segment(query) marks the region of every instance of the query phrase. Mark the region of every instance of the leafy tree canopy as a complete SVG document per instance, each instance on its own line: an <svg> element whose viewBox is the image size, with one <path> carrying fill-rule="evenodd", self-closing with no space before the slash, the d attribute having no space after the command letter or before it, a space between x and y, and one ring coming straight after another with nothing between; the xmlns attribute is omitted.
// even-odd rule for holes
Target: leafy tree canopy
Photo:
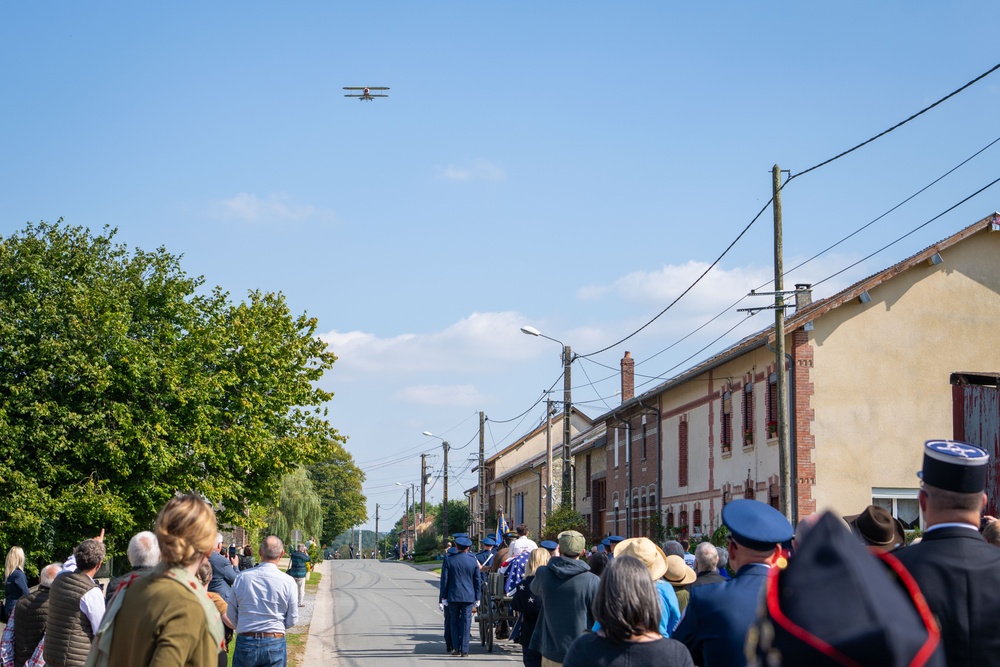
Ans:
<svg viewBox="0 0 1000 667"><path fill-rule="evenodd" d="M0 509L0 540L25 547L32 573L40 563L63 559L77 542L105 527L110 552L121 553L132 534L151 525L158 510L175 491L197 491L220 507L220 520L237 523L253 509L273 502L282 476L298 467L338 455L343 439L327 420L322 404L332 397L316 383L337 359L315 335L316 319L291 314L282 294L250 292L246 300L235 304L221 289L204 290L204 279L186 276L177 257L161 247L154 251L131 250L114 241L115 229L96 235L84 228L67 226L38 222L0 241L0 479L4 480L5 501Z"/></svg>
<svg viewBox="0 0 1000 667"><path fill-rule="evenodd" d="M317 537L322 533L323 515L320 499L305 468L298 468L282 477L278 501L269 510L267 516L267 534L279 536L288 546L287 551L294 547L291 536L292 531L302 531L302 543L306 542L311 537Z"/></svg>
<svg viewBox="0 0 1000 667"><path fill-rule="evenodd" d="M325 458L312 464L308 468L315 489L321 500L323 511L323 526L321 543L332 544L338 536L353 526L361 525L368 520L365 497L362 492L362 485L366 476L355 464L350 454L342 445L340 440L329 442Z"/></svg>

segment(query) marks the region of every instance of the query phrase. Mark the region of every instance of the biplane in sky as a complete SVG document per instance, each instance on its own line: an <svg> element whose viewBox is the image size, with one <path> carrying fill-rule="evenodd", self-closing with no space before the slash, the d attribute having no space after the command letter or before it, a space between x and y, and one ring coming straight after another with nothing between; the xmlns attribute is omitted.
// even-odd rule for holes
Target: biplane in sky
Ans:
<svg viewBox="0 0 1000 667"><path fill-rule="evenodd" d="M365 101L370 101L378 97L384 98L389 96L386 94L374 93L370 91L386 91L390 89L387 87L345 87L342 89L353 92L344 95L345 97L354 98ZM362 91L359 93L352 91Z"/></svg>

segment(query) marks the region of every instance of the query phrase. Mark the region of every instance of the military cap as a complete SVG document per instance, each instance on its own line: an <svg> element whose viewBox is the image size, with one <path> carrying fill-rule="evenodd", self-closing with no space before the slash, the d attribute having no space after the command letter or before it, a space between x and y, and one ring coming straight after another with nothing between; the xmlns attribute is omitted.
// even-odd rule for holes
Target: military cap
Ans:
<svg viewBox="0 0 1000 667"><path fill-rule="evenodd" d="M608 547L610 546L610 538L606 537L601 541L601 545L607 548Z"/></svg>
<svg viewBox="0 0 1000 667"><path fill-rule="evenodd" d="M729 530L734 541L747 548L758 551L768 551L774 549L776 545L790 540L794 533L791 525L784 515L772 507L759 501L747 499L736 499L725 505L722 510L722 520Z"/></svg>
<svg viewBox="0 0 1000 667"><path fill-rule="evenodd" d="M496 540L492 537L487 537L482 540L483 547L484 546L486 546L491 547L496 545L497 544Z"/></svg>
<svg viewBox="0 0 1000 667"><path fill-rule="evenodd" d="M458 553L458 549L456 547L452 546L446 552L448 556L454 555Z"/></svg>
<svg viewBox="0 0 1000 667"><path fill-rule="evenodd" d="M606 553L607 549L604 543L603 542L595 546L598 553Z"/></svg>
<svg viewBox="0 0 1000 667"><path fill-rule="evenodd" d="M558 548L558 543L552 540L544 540L538 545L541 547L551 552Z"/></svg>
<svg viewBox="0 0 1000 667"><path fill-rule="evenodd" d="M462 535L455 538L455 542L456 546L464 548L468 548L472 546L472 540L466 536Z"/></svg>
<svg viewBox="0 0 1000 667"><path fill-rule="evenodd" d="M462 532L458 532L453 534L454 539L455 538L464 537L468 537L468 533Z"/></svg>
<svg viewBox="0 0 1000 667"><path fill-rule="evenodd" d="M951 440L932 440L925 443L922 469L917 475L927 484L945 490L960 493L973 493L985 491L989 454L981 448L963 442Z"/></svg>
<svg viewBox="0 0 1000 667"><path fill-rule="evenodd" d="M619 543L625 540L625 538L617 535L612 535L607 538L608 542L609 542L609 546L614 547Z"/></svg>
<svg viewBox="0 0 1000 667"><path fill-rule="evenodd" d="M891 554L874 555L857 540L832 513L825 513L804 538L785 569L774 568L768 578L758 611L758 617L747 633L747 650L758 658L752 664L823 667L846 665L864 667L943 666L944 659L934 618L916 584L900 562Z"/></svg>

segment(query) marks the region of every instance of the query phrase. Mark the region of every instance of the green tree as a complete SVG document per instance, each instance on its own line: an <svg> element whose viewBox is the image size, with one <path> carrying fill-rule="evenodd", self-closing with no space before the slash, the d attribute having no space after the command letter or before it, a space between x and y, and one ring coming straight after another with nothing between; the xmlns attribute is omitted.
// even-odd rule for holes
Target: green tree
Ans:
<svg viewBox="0 0 1000 667"><path fill-rule="evenodd" d="M457 532L468 532L469 526L471 522L471 513L467 502L448 500L448 527L446 531L444 524L443 509L443 503L438 505L434 506L433 511L435 515L434 524L434 529L437 534L446 536L453 535ZM428 514L431 514L431 508L428 508Z"/></svg>
<svg viewBox="0 0 1000 667"><path fill-rule="evenodd" d="M308 474L304 468L299 468L282 478L279 499L269 510L266 521L268 534L273 534L290 544L292 531L299 530L303 532L303 542L311 536L319 536L322 532L323 519L320 499L313 486Z"/></svg>
<svg viewBox="0 0 1000 667"><path fill-rule="evenodd" d="M576 511L569 504L563 504L556 508L549 516L546 521L544 539L552 540L556 540L559 533L566 530L575 530L579 532L589 539L589 528L585 517L580 513Z"/></svg>
<svg viewBox="0 0 1000 667"><path fill-rule="evenodd" d="M314 486L321 500L323 515L323 531L320 542L333 543L336 538L351 527L365 523L368 519L366 504L366 498L362 492L362 485L365 479L364 473L356 466L350 453L341 445L340 440L329 443L328 451L324 459L314 463L308 467Z"/></svg>
<svg viewBox="0 0 1000 667"><path fill-rule="evenodd" d="M63 559L78 541L105 528L110 553L122 553L131 534L150 527L157 512L174 492L198 491L218 507L221 521L243 523L256 507L274 502L282 476L296 467L326 458L342 440L320 407L332 397L316 383L336 358L315 335L316 320L291 314L281 294L251 292L245 302L234 303L219 289L205 290L203 278L187 276L178 258L161 247L154 251L132 250L114 241L114 229L99 235L60 223L36 223L0 241L0 479L4 480L5 501L0 509L0 541L25 547L31 572L40 563Z"/></svg>

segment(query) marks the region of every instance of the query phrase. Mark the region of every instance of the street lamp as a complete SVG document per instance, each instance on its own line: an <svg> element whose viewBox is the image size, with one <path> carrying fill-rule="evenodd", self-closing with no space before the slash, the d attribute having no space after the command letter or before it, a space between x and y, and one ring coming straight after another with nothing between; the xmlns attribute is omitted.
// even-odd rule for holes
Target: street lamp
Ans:
<svg viewBox="0 0 1000 667"><path fill-rule="evenodd" d="M545 335L535 328L530 326L525 326L520 329L525 334L548 339L562 346L562 359L564 370L564 409L563 440L562 503L568 507L573 508L573 498L570 467L570 449L571 433L570 422L572 401L571 392L571 365L574 358L570 346L554 338Z"/></svg>
<svg viewBox="0 0 1000 667"><path fill-rule="evenodd" d="M446 537L449 532L448 515L448 453L450 446L448 442L428 431L423 431L423 436L432 437L441 440L443 447L444 469L443 480L444 484L443 497L443 529Z"/></svg>

